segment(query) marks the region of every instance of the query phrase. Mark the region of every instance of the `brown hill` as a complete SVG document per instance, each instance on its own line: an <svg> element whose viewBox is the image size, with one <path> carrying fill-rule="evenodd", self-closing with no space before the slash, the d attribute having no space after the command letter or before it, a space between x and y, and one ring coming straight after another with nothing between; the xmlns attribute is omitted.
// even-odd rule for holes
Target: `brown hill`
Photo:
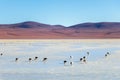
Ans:
<svg viewBox="0 0 120 80"><path fill-rule="evenodd" d="M120 23L114 22L109 22L93 23L87 23L79 24L68 27L67 27L60 25L52 25L39 23L37 22L30 21L26 22L13 24L5 24L0 25L0 39L87 39L85 38L91 39L95 38L96 39L113 38L120 38Z"/></svg>

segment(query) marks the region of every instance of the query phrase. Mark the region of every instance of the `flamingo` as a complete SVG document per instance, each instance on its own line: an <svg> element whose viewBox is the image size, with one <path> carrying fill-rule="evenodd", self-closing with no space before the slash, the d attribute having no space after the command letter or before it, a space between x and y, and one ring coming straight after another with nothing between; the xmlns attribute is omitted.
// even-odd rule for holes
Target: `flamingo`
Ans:
<svg viewBox="0 0 120 80"><path fill-rule="evenodd" d="M89 55L89 52L87 52L87 55Z"/></svg>
<svg viewBox="0 0 120 80"><path fill-rule="evenodd" d="M67 62L66 59L65 61L64 59L64 66Z"/></svg>
<svg viewBox="0 0 120 80"><path fill-rule="evenodd" d="M84 57L83 55L83 59L86 59L85 55Z"/></svg>
<svg viewBox="0 0 120 80"><path fill-rule="evenodd" d="M107 57L107 54L105 54L105 57Z"/></svg>
<svg viewBox="0 0 120 80"><path fill-rule="evenodd" d="M84 59L83 62L86 63L86 59Z"/></svg>
<svg viewBox="0 0 120 80"><path fill-rule="evenodd" d="M38 58L37 55L34 59L35 60L39 59Z"/></svg>
<svg viewBox="0 0 120 80"><path fill-rule="evenodd" d="M107 51L107 55L110 55L109 51L108 53Z"/></svg>
<svg viewBox="0 0 120 80"><path fill-rule="evenodd" d="M43 58L42 62L43 61L45 61L49 58Z"/></svg>
<svg viewBox="0 0 120 80"><path fill-rule="evenodd" d="M15 58L15 62L17 62L19 58Z"/></svg>
<svg viewBox="0 0 120 80"><path fill-rule="evenodd" d="M33 58L29 58L29 63L32 59Z"/></svg>
<svg viewBox="0 0 120 80"><path fill-rule="evenodd" d="M84 58L80 58L80 61L84 60L82 59Z"/></svg>
<svg viewBox="0 0 120 80"><path fill-rule="evenodd" d="M70 62L71 67L73 63L74 62Z"/></svg>
<svg viewBox="0 0 120 80"><path fill-rule="evenodd" d="M72 56L70 56L70 59L72 59Z"/></svg>
<svg viewBox="0 0 120 80"><path fill-rule="evenodd" d="M3 54L2 52L0 55L2 56Z"/></svg>

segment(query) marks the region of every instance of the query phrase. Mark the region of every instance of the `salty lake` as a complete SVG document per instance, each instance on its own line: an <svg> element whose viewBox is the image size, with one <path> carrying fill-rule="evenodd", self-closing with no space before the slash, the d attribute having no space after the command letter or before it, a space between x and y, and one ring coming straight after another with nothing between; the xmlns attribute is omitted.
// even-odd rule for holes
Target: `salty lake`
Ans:
<svg viewBox="0 0 120 80"><path fill-rule="evenodd" d="M0 80L120 80L120 39L73 39L69 39L63 40L65 39L60 39L56 40L54 39L31 40L23 40L7 40L1 39L0 42L0 53L4 53L3 54L0 58ZM80 58L84 56L86 56L86 63L82 63L80 62ZM42 62L43 58L48 58L46 62ZM108 51L110 54L109 56L105 57L105 55ZM36 55L38 58L37 60L33 60ZM68 62L64 65L63 61L65 60ZM15 58L19 58L17 62L15 62ZM32 61L27 60L32 57ZM71 64L70 66L69 62L73 62L72 66ZM89 52L89 55L87 55L87 52ZM70 59L70 56L72 56L72 59Z"/></svg>

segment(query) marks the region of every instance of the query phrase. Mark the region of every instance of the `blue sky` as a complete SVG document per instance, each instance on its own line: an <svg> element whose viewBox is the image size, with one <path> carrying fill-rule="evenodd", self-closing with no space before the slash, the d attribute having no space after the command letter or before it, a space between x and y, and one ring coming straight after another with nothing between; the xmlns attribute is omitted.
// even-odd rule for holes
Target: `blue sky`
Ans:
<svg viewBox="0 0 120 80"><path fill-rule="evenodd" d="M0 0L0 24L6 24L17 23L27 21L36 21L41 23L45 23L54 25L57 24L61 24L67 26L81 23L88 22L120 22L120 0Z"/></svg>

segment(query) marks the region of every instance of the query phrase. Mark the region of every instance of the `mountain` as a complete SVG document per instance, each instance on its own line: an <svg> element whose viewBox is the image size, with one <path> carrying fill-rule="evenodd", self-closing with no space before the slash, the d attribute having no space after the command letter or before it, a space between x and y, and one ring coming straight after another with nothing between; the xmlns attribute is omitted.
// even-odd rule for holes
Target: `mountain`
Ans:
<svg viewBox="0 0 120 80"><path fill-rule="evenodd" d="M118 22L108 22L92 23L84 23L71 26L67 27L66 27L62 25L52 25L40 23L31 21L27 21L27 22L18 23L14 24L1 24L0 27L0 39L97 39L116 38L116 39L120 38L120 23Z"/></svg>
<svg viewBox="0 0 120 80"><path fill-rule="evenodd" d="M81 35L82 38L120 38L120 23L116 22L102 22L98 23L86 23L74 25L69 27L69 28L74 29L77 35Z"/></svg>
<svg viewBox="0 0 120 80"><path fill-rule="evenodd" d="M120 27L120 23L116 22L102 22L98 23L87 23L79 24L71 26L69 27L78 28L92 28L101 29L105 29L106 28L107 29L112 28L116 28Z"/></svg>

